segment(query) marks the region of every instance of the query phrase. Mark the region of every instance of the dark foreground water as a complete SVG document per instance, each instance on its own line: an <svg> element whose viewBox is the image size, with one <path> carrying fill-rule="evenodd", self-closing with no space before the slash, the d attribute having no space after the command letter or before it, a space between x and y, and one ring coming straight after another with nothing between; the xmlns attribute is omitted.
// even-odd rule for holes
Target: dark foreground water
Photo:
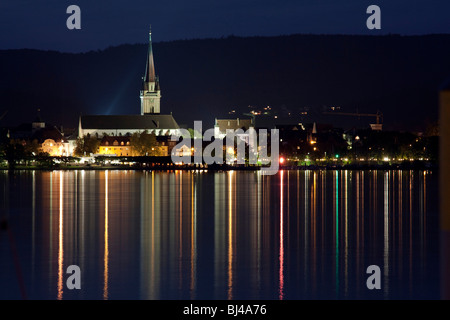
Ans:
<svg viewBox="0 0 450 320"><path fill-rule="evenodd" d="M0 219L7 220L9 228L0 232L0 299L19 299L25 296L32 299L373 299L418 299L439 298L438 173L419 171L282 171L273 176L264 176L256 172L147 172L131 171L42 171L0 172ZM81 290L69 290L65 283L69 276L66 272L69 265L78 265L81 271ZM368 290L366 268L371 265L380 266L381 290Z"/></svg>

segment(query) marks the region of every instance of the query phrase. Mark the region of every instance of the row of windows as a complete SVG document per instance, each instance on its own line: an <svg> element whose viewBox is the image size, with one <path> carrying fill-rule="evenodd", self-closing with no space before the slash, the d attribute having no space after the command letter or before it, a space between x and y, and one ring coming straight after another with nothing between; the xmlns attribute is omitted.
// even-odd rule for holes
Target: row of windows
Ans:
<svg viewBox="0 0 450 320"><path fill-rule="evenodd" d="M113 143L114 146L118 146L119 145L118 141L116 139ZM105 143L106 146L109 146L109 142L107 140ZM130 143L128 140L126 143L127 147L128 145L129 147ZM122 146L124 146L124 142L122 141L120 144ZM164 146L165 146L165 142L162 142L161 145Z"/></svg>
<svg viewBox="0 0 450 320"><path fill-rule="evenodd" d="M119 148L115 148L113 147L114 148L109 148L109 150L115 150L113 151L118 150L120 151L122 148L118 147ZM125 148L125 150L128 150L130 148Z"/></svg>
<svg viewBox="0 0 450 320"><path fill-rule="evenodd" d="M113 143L114 146L118 146L119 144L117 140L116 139ZM109 143L107 140L105 143L106 147L107 145L108 147ZM124 144L123 140L120 144L122 147ZM130 145L130 142L128 141L127 140L126 145Z"/></svg>
<svg viewBox="0 0 450 320"><path fill-rule="evenodd" d="M112 137L116 136L125 137L131 137L132 135L132 133L128 132L124 134L121 133L123 132L116 133L118 132L104 132L101 134L97 132L96 131L95 136L98 139L102 137L100 136L108 136ZM173 132L175 131L176 133L176 129L147 129L148 133L154 133L161 136L164 135L169 135ZM90 133L86 134L90 137L91 135ZM158 133L159 131L159 135Z"/></svg>

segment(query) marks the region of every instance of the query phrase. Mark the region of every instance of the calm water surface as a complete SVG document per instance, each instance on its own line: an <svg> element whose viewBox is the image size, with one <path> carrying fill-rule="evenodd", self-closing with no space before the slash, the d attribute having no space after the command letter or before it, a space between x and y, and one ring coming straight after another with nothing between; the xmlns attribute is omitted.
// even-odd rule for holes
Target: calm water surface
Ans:
<svg viewBox="0 0 450 320"><path fill-rule="evenodd" d="M9 229L0 231L0 299L20 299L24 294L31 299L395 299L418 299L439 298L438 185L438 173L427 171L282 171L273 176L264 176L257 172L174 172L111 171L36 171L0 172L0 218L8 221ZM78 265L81 270L81 290L69 290L66 286L68 265ZM378 265L381 270L381 290L368 290L366 268L370 265Z"/></svg>

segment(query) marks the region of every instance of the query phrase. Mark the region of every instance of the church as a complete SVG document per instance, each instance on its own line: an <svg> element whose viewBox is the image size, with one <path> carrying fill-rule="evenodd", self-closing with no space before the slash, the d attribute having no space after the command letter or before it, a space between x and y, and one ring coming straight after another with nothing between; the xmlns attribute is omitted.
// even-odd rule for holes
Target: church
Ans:
<svg viewBox="0 0 450 320"><path fill-rule="evenodd" d="M79 117L78 133L78 137L82 137L86 135L100 139L104 136L130 136L136 132L142 132L146 130L149 133L153 133L158 137L165 136L169 138L173 134L178 134L179 126L171 114L161 114L160 109L161 91L158 77L155 73L155 69L152 46L151 33L150 29L149 36L149 44L145 71L140 92L140 104L141 102L140 114L126 115L83 115Z"/></svg>

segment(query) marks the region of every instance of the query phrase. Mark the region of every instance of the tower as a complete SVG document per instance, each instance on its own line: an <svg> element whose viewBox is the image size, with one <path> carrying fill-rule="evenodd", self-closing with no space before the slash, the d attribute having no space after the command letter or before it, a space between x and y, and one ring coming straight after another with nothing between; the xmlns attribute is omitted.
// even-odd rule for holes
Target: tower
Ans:
<svg viewBox="0 0 450 320"><path fill-rule="evenodd" d="M145 73L143 78L142 87L140 92L141 108L141 115L148 114L160 114L160 101L161 97L160 90L159 80L155 73L154 61L153 56L151 34L151 28L149 34L149 43L147 59Z"/></svg>
<svg viewBox="0 0 450 320"><path fill-rule="evenodd" d="M32 131L33 133L38 130L45 128L45 123L42 119L40 115L40 109L37 109L38 114L34 121L32 123Z"/></svg>

